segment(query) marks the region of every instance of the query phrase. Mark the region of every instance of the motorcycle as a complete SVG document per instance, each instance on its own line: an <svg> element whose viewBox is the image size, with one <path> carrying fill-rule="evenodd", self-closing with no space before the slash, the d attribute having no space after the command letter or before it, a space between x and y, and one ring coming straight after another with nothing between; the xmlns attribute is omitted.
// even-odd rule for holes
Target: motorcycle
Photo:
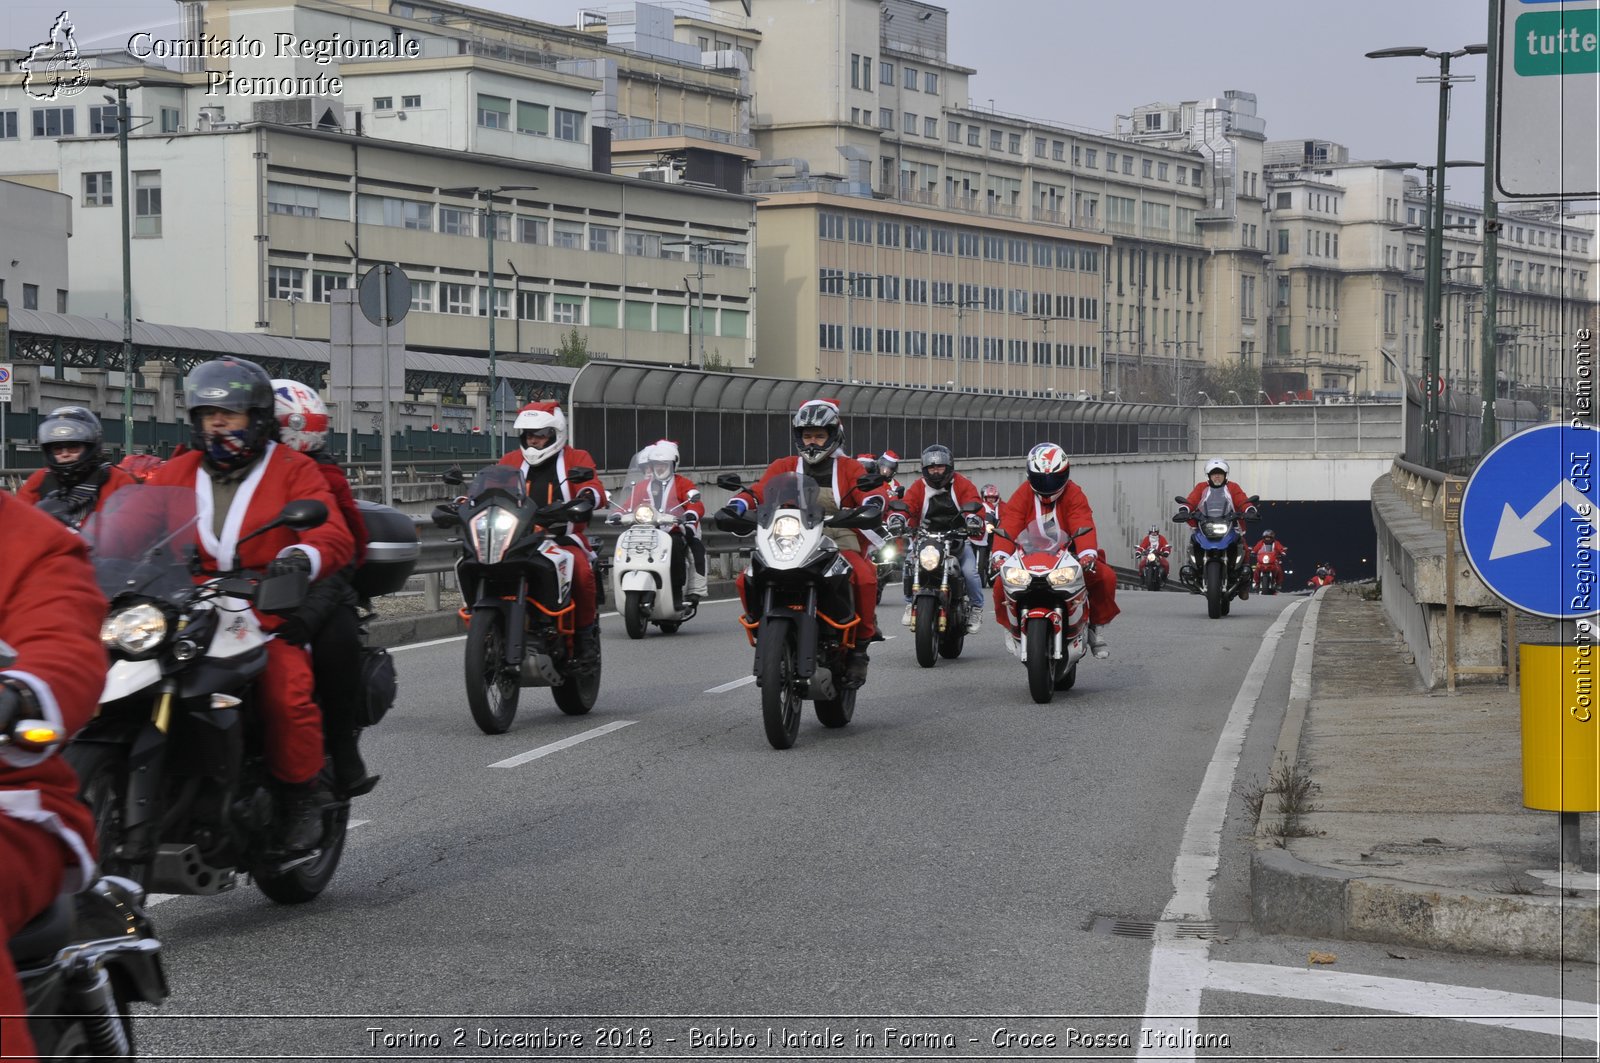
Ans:
<svg viewBox="0 0 1600 1063"><path fill-rule="evenodd" d="M298 572L262 577L240 570L236 553L228 570L198 583L195 492L189 488L139 485L123 487L84 527L100 587L111 604L101 632L111 660L98 714L63 753L80 779L80 796L93 813L101 862L107 873L128 876L153 891L207 896L233 888L240 872L248 873L266 896L279 903L302 903L316 898L331 880L342 854L350 807L348 799L330 798L322 807L323 834L310 851L285 851L274 828L281 800L265 762L261 714L255 710L255 681L268 665L267 640L251 606L266 612L290 612L303 601L309 577ZM321 501L297 500L285 506L278 517L239 540L241 544L278 526L304 531L324 523L329 513ZM332 773L325 761L317 789L333 793Z"/></svg>
<svg viewBox="0 0 1600 1063"><path fill-rule="evenodd" d="M1308 590L1314 591L1334 583L1334 570L1328 565L1318 565L1313 576L1308 582Z"/></svg>
<svg viewBox="0 0 1600 1063"><path fill-rule="evenodd" d="M983 534L982 541L975 545L975 561L980 578L985 587L992 586L994 575L990 562L997 527L996 518L986 509L980 510L983 523Z"/></svg>
<svg viewBox="0 0 1600 1063"><path fill-rule="evenodd" d="M1271 555L1258 553L1252 576L1252 592L1267 595L1276 595L1282 586L1283 577L1289 574L1289 570L1284 569L1280 564L1275 564Z"/></svg>
<svg viewBox="0 0 1600 1063"><path fill-rule="evenodd" d="M1070 690L1075 683L1078 663L1087 654L1088 590L1082 566L1077 557L1073 539L1090 531L1086 526L1067 534L1052 522L1047 525L1035 519L1018 535L1014 550L998 568L998 577L1018 632L1011 648L1027 668L1030 695L1037 704L1050 703L1056 691Z"/></svg>
<svg viewBox="0 0 1600 1063"><path fill-rule="evenodd" d="M903 571L906 548L905 537L887 536L867 552L868 559L875 565L877 581L876 601L881 603L885 587L893 582L899 582Z"/></svg>
<svg viewBox="0 0 1600 1063"><path fill-rule="evenodd" d="M755 651L754 673L761 692L763 724L768 741L775 749L790 749L798 735L803 700L813 700L818 720L827 728L845 727L852 718L858 690L845 686L846 658L857 645L858 618L849 565L826 530L876 528L881 514L876 507L850 508L825 517L817 483L800 471L769 482L753 518L719 511L715 520L722 531L756 535L746 576L746 596L756 620L739 619ZM726 474L716 482L728 492L743 487L736 475ZM866 490L882 482L880 478L864 477L858 485Z"/></svg>
<svg viewBox="0 0 1600 1063"><path fill-rule="evenodd" d="M559 545L566 535L550 529L585 519L595 506L587 496L539 507L528 497L518 468L496 465L477 473L462 502L441 504L432 514L436 527L461 529L462 554L455 566L464 604L459 613L468 625L465 655L465 679L468 708L476 725L486 734L503 734L513 724L522 687L550 687L557 707L567 715L584 715L592 709L600 688L600 667L585 675L578 675L572 557ZM580 484L593 477L593 469L570 468L567 481Z"/></svg>
<svg viewBox="0 0 1600 1063"><path fill-rule="evenodd" d="M684 499L680 499L670 481L660 495L645 492L654 485L650 473L636 461L630 471L623 499L644 499L625 512L612 513L606 523L625 529L617 536L611 568L612 589L629 639L642 639L652 622L666 634L676 633L684 622L695 616L698 602L684 600L686 576L693 561L688 552L683 516ZM673 578L673 559L675 550L679 557L679 574Z"/></svg>
<svg viewBox="0 0 1600 1063"><path fill-rule="evenodd" d="M971 526L937 532L921 526L912 538L905 575L905 589L912 597L914 642L917 661L924 668L932 668L940 655L950 660L959 657L964 646L970 606L966 582L961 571L961 553L974 531ZM974 522L982 504L970 502L960 508ZM897 500L888 504L893 513L905 513L906 504Z"/></svg>
<svg viewBox="0 0 1600 1063"><path fill-rule="evenodd" d="M133 1053L131 1001L159 1005L169 994L160 954L161 948L144 908L145 892L136 881L106 874L75 895L63 895L19 930L7 944L23 992L30 1029L39 1058L130 1057ZM45 720L21 720L0 737L0 744L30 751L47 747L61 740L61 730ZM0 668L15 663L14 649L0 642Z"/></svg>
<svg viewBox="0 0 1600 1063"><path fill-rule="evenodd" d="M1248 496L1250 504L1242 515L1234 511L1232 504L1221 491L1211 491L1204 496L1199 511L1188 510L1186 497L1174 496L1180 507L1172 519L1176 523L1198 522L1192 532L1188 560L1180 569L1179 580L1194 593L1202 593L1206 596L1209 618L1216 619L1229 614L1232 599L1238 595L1250 577L1250 568L1246 565L1239 521L1259 519L1254 508L1259 496Z"/></svg>
<svg viewBox="0 0 1600 1063"><path fill-rule="evenodd" d="M1170 551L1157 550L1153 547L1142 552L1136 551L1135 557L1139 562L1140 579L1145 591L1159 591L1163 588L1168 577L1162 565L1162 559L1170 554Z"/></svg>

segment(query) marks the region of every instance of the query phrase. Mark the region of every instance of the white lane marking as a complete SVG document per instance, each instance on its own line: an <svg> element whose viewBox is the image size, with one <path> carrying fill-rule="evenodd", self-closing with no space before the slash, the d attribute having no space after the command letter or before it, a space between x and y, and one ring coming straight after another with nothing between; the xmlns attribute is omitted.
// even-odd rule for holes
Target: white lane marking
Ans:
<svg viewBox="0 0 1600 1063"><path fill-rule="evenodd" d="M1589 1002L1338 971L1221 961L1210 963L1205 988L1227 992L1314 1001L1419 1017L1446 1019L1592 1041L1600 1040L1595 1023L1597 1006Z"/></svg>
<svg viewBox="0 0 1600 1063"><path fill-rule="evenodd" d="M492 768L511 768L532 761L633 724L638 721L615 721L593 729L487 765Z"/></svg>
<svg viewBox="0 0 1600 1063"><path fill-rule="evenodd" d="M713 694L726 692L749 684L755 682L757 676L749 675L708 689L704 693Z"/></svg>
<svg viewBox="0 0 1600 1063"><path fill-rule="evenodd" d="M463 634L444 638L389 647L389 653L398 652L441 645L461 641L467 636ZM700 603L701 608L738 601L737 597L728 599L708 600ZM614 611L600 613L600 617L614 617L621 615Z"/></svg>
<svg viewBox="0 0 1600 1063"><path fill-rule="evenodd" d="M145 906L149 907L161 904L188 895L170 894L151 894L146 897ZM368 824L371 820L358 819L347 822L347 831Z"/></svg>
<svg viewBox="0 0 1600 1063"><path fill-rule="evenodd" d="M1210 892L1220 859L1221 838L1227 807L1250 719L1260 696L1279 641L1301 601L1284 608L1267 631L1239 689L1188 818L1172 874L1174 894L1162 914L1152 951L1143 1028L1169 1034L1157 1043L1175 1046L1185 1045L1184 1033L1197 1028L1210 945L1208 940L1176 937L1175 920L1206 921L1209 917ZM1193 1046L1141 1049L1137 1058L1195 1059Z"/></svg>

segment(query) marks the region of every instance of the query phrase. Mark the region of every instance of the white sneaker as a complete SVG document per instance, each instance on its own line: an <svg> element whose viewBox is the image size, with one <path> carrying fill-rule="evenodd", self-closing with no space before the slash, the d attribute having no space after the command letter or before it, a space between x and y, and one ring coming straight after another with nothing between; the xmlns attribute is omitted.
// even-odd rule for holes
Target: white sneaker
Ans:
<svg viewBox="0 0 1600 1063"><path fill-rule="evenodd" d="M980 630L982 617L982 613L980 608L970 608L968 614L966 632L970 635L975 634Z"/></svg>
<svg viewBox="0 0 1600 1063"><path fill-rule="evenodd" d="M1107 643L1100 626L1091 624L1087 631L1087 638L1091 653L1097 659L1107 659L1110 655Z"/></svg>
<svg viewBox="0 0 1600 1063"><path fill-rule="evenodd" d="M901 622L903 626L909 629L914 629L915 618L914 617L914 608L913 604L907 604L902 615Z"/></svg>

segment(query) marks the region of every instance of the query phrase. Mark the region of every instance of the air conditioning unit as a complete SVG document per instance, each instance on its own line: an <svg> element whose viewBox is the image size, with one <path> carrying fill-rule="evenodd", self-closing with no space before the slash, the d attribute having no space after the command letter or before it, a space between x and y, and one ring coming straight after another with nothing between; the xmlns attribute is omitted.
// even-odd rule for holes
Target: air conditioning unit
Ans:
<svg viewBox="0 0 1600 1063"><path fill-rule="evenodd" d="M683 179L681 171L674 167L668 166L643 168L638 175L640 179L660 183L674 184L682 183Z"/></svg>
<svg viewBox="0 0 1600 1063"><path fill-rule="evenodd" d="M258 101L252 104L253 121L287 125L304 126L313 128L338 130L344 127L344 105L342 101L331 97L302 97L285 99Z"/></svg>

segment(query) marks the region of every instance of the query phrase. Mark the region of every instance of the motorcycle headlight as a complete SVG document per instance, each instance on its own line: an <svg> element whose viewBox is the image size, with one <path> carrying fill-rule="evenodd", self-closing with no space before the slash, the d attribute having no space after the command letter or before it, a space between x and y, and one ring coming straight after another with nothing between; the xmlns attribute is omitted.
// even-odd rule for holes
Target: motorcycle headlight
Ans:
<svg viewBox="0 0 1600 1063"><path fill-rule="evenodd" d="M1006 565L1002 570L1002 580L1008 586L1016 588L1026 587L1033 577L1020 563L1012 563Z"/></svg>
<svg viewBox="0 0 1600 1063"><path fill-rule="evenodd" d="M919 550L918 561L921 568L926 571L935 571L942 562L942 553L936 545L926 544Z"/></svg>
<svg viewBox="0 0 1600 1063"><path fill-rule="evenodd" d="M649 524L654 522L656 514L654 510L651 506L642 504L634 509L633 516L635 524Z"/></svg>
<svg viewBox="0 0 1600 1063"><path fill-rule="evenodd" d="M778 560L788 562L796 560L800 550L803 525L797 517L786 514L779 517L773 522L771 544L774 555Z"/></svg>
<svg viewBox="0 0 1600 1063"><path fill-rule="evenodd" d="M165 639L168 626L166 616L154 604L142 603L118 611L107 617L102 624L101 639L105 646L131 656L145 654L157 648Z"/></svg>
<svg viewBox="0 0 1600 1063"><path fill-rule="evenodd" d="M892 564L897 558L897 553L894 547L886 544L880 552L880 562L886 564Z"/></svg>
<svg viewBox="0 0 1600 1063"><path fill-rule="evenodd" d="M510 546L519 522L515 513L498 506L493 506L480 512L471 518L468 527L474 549L482 564L493 565L501 561Z"/></svg>
<svg viewBox="0 0 1600 1063"><path fill-rule="evenodd" d="M1066 586L1077 580L1080 575L1080 567L1076 562L1064 561L1048 573L1046 577L1048 583L1053 587L1061 587Z"/></svg>
<svg viewBox="0 0 1600 1063"><path fill-rule="evenodd" d="M1211 538L1220 538L1224 536L1228 533L1229 527L1228 523L1222 522L1209 521L1204 523L1203 527L1206 535Z"/></svg>

